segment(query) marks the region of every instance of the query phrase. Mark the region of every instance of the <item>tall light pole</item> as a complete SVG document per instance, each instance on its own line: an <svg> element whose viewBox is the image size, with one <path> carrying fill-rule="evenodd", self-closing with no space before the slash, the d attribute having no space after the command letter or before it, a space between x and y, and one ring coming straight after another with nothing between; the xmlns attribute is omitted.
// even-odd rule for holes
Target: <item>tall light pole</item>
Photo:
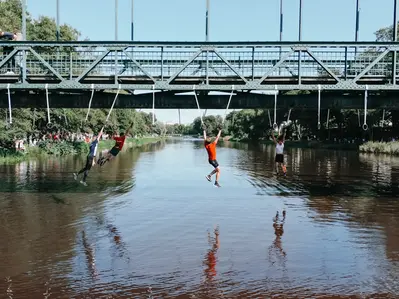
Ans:
<svg viewBox="0 0 399 299"><path fill-rule="evenodd" d="M210 4L210 0L206 0L206 27L205 29L206 41L209 41L209 16Z"/></svg>
<svg viewBox="0 0 399 299"><path fill-rule="evenodd" d="M280 42L282 41L283 33L283 0L280 0Z"/></svg>
<svg viewBox="0 0 399 299"><path fill-rule="evenodd" d="M118 0L115 0L115 41L119 40L118 39Z"/></svg>
<svg viewBox="0 0 399 299"><path fill-rule="evenodd" d="M398 27L397 14L397 0L394 0L394 10L393 27L393 41L396 42L397 42Z"/></svg>
<svg viewBox="0 0 399 299"><path fill-rule="evenodd" d="M59 22L60 18L59 9L60 8L59 5L59 0L57 0L56 3L56 25L57 27L56 32L57 30L56 35L57 41L59 41L60 37L60 26Z"/></svg>
<svg viewBox="0 0 399 299"><path fill-rule="evenodd" d="M299 41L303 40L302 39L302 0L300 0L299 7Z"/></svg>
<svg viewBox="0 0 399 299"><path fill-rule="evenodd" d="M356 0L356 17L355 21L356 19L355 30L355 42L359 41L358 40L359 34L359 23L360 13L359 4L359 0Z"/></svg>
<svg viewBox="0 0 399 299"><path fill-rule="evenodd" d="M393 37L392 35L393 42L397 42L398 27L397 14L397 0L394 0L394 7L393 26ZM393 51L393 58L392 65L393 63L392 70L392 74L393 84L396 85L396 81L397 61L397 52L395 51Z"/></svg>
<svg viewBox="0 0 399 299"><path fill-rule="evenodd" d="M300 42L302 39L302 0L300 0L299 7L299 31L298 38ZM298 53L298 83L301 84L301 50L299 50Z"/></svg>
<svg viewBox="0 0 399 299"><path fill-rule="evenodd" d="M133 42L134 38L134 0L132 0L132 11L131 22L131 26L130 30L132 31L131 34L131 38Z"/></svg>
<svg viewBox="0 0 399 299"><path fill-rule="evenodd" d="M22 10L22 32L23 40L26 41L26 7L27 3L26 5L26 0L21 0Z"/></svg>
<svg viewBox="0 0 399 299"><path fill-rule="evenodd" d="M22 0L22 31L23 41L26 41L27 37L26 26L26 17L27 13L26 11L27 5L26 1L28 0ZM26 53L24 49L22 55L23 53L22 72L22 82L25 83L26 79Z"/></svg>

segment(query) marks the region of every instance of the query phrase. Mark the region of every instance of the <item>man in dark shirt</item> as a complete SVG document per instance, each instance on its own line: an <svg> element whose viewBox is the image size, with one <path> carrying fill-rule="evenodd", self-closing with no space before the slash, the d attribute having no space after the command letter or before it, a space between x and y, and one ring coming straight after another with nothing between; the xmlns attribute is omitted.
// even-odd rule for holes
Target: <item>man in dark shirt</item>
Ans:
<svg viewBox="0 0 399 299"><path fill-rule="evenodd" d="M85 167L81 169L78 173L73 173L75 180L77 180L80 174L84 173L83 180L79 182L86 186L87 186L86 181L88 174L88 173L91 168L95 163L94 158L95 160L97 150L98 142L102 135L104 127L103 127L99 133L98 136L93 136L92 143L91 141L90 147L89 154L88 154Z"/></svg>

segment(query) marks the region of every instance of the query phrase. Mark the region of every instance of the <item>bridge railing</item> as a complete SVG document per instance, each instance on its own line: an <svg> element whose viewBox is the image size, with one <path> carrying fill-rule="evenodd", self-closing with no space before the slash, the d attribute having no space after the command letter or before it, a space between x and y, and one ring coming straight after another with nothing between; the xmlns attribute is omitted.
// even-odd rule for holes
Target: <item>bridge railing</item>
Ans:
<svg viewBox="0 0 399 299"><path fill-rule="evenodd" d="M196 88L206 90L227 90L233 88L246 90L275 89L316 89L320 84L322 89L364 89L366 84L372 89L396 89L398 73L397 62L393 60L393 53L399 49L397 43L348 43L340 42L318 43L314 42L248 43L177 43L138 42L134 43L98 42L0 42L0 88L5 88L9 83L12 88L43 88L44 84L48 84L48 88L63 89L87 89L93 84L98 88L114 88L120 84L124 89L143 89L186 90Z"/></svg>

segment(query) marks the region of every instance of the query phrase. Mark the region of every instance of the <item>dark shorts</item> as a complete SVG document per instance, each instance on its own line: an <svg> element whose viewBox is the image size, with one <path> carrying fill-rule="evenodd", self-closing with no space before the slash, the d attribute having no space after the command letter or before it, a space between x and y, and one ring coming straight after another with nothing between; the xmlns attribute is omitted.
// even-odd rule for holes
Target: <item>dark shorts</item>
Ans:
<svg viewBox="0 0 399 299"><path fill-rule="evenodd" d="M115 157L116 156L119 154L120 150L114 147L108 152L111 154L111 155Z"/></svg>
<svg viewBox="0 0 399 299"><path fill-rule="evenodd" d="M86 162L85 168L86 170L90 170L93 164L94 157L92 157L88 156Z"/></svg>
<svg viewBox="0 0 399 299"><path fill-rule="evenodd" d="M275 162L278 163L284 163L284 155L282 154L276 154L275 158Z"/></svg>
<svg viewBox="0 0 399 299"><path fill-rule="evenodd" d="M218 160L208 160L209 164L210 164L215 168L219 167L219 165L217 161Z"/></svg>

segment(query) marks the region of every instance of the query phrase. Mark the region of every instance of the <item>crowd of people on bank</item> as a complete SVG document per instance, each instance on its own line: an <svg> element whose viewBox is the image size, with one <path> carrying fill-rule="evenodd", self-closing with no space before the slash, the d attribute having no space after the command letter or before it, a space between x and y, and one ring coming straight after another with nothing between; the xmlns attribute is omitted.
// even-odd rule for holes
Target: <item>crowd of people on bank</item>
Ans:
<svg viewBox="0 0 399 299"><path fill-rule="evenodd" d="M41 141L50 141L50 140L55 142L59 141L80 142L85 142L89 144L93 138L93 134L83 133L58 132L57 132L52 132L54 133L50 133L38 135L32 135L26 138L16 139L14 142L15 149L18 151L24 151L26 146L26 145L31 146L35 146ZM101 140L106 140L112 137L108 134L104 134L101 136Z"/></svg>

